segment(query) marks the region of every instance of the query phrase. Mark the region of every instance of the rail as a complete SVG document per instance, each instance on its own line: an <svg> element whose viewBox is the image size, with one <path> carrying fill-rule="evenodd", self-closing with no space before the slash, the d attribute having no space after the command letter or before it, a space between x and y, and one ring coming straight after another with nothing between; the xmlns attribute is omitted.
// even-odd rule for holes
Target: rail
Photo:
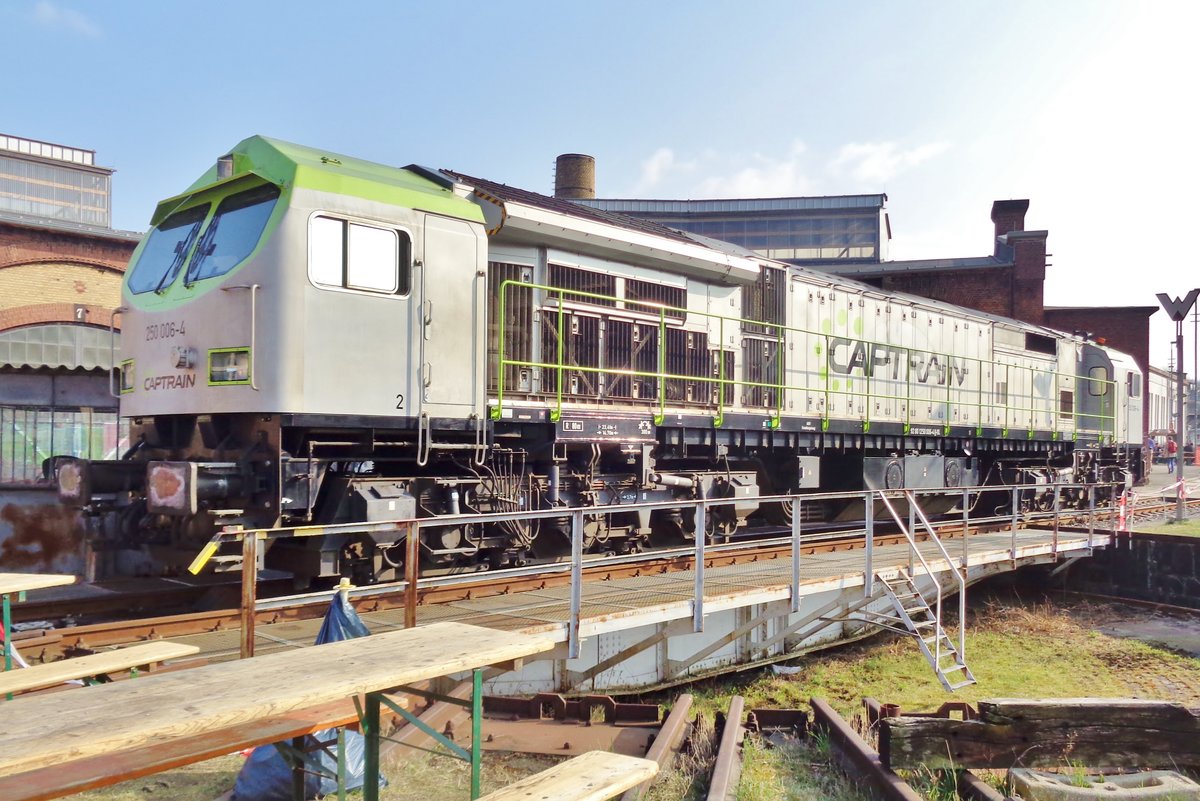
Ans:
<svg viewBox="0 0 1200 801"><path fill-rule="evenodd" d="M846 417L859 420L865 433L875 421L903 423L906 434L915 426L940 426L947 436L954 425L971 428L981 437L985 427L1001 429L1006 438L1010 429L1024 429L1031 440L1037 430L1049 432L1051 439L1077 439L1080 434L1095 434L1103 441L1115 442L1118 433L1114 399L1119 388L1115 380L1060 372L1052 368L950 354L799 327L510 279L500 283L497 320L507 321L513 292L527 293L531 321L539 316L556 344L541 348L541 359L534 358L535 337L517 338L509 325L498 325L495 344L495 395L491 410L492 419L502 419L507 395L552 399L550 419L560 419L566 399L579 401L617 399L636 406L640 400L660 425L669 407L706 409L720 428L738 387L746 391L741 410L766 413L770 428L780 427L788 393L804 393L796 408L807 409L815 403L824 430L828 430L837 400L847 400ZM566 321L578 315L653 328L655 365L637 357L648 347L630 348L627 366L609 366L599 345L593 358L580 360L568 354ZM764 346L763 380L728 376L733 336ZM667 343L671 333L700 336L707 356L688 373L670 369ZM564 390L570 374L609 379L613 387L642 378L651 384L653 397L598 388L589 393ZM552 377L553 389L513 389L506 384L509 368L524 369ZM707 388L700 400L668 399L668 388L691 382ZM1099 408L1078 409L1076 398L1096 397ZM704 321L703 331L682 327L687 319ZM927 404L927 415L914 415L914 405ZM804 383L789 383L788 374L799 374ZM974 386L964 386L970 372L976 376ZM812 337L818 341L811 354L806 351ZM773 333L745 332L747 327ZM717 345L714 350L709 340L715 333Z"/></svg>
<svg viewBox="0 0 1200 801"><path fill-rule="evenodd" d="M405 580L391 584L390 591L405 593L405 627L415 626L419 588L430 588L452 579L445 577L419 578L418 571L422 531L433 528L570 518L571 544L570 558L564 562L508 571L494 571L488 575L528 572L570 572L570 601L565 633L570 659L579 656L583 589L583 568L601 563L615 565L654 557L636 554L616 556L584 555L584 528L588 518L601 518L616 514L681 508L694 514L695 532L704 532L708 515L715 509L745 502L741 499L697 499L541 510L461 515L393 521L250 530L235 526L224 527L205 545L188 570L198 574L224 544L242 544L242 656L254 655L254 612L260 608L256 595L258 550L267 541L284 538L388 533L405 548ZM964 525L1007 522L1011 525L1010 548L1012 558L1018 558L1018 526L1053 520L1055 553L1059 547L1057 528L1063 511L1057 502L1052 509L1016 508L1001 514L969 515L972 500L982 493L1021 500L1021 489L1042 494L1086 491L1090 499L1088 508L1074 511L1088 516L1087 549L1094 547L1097 488L1109 490L1114 500L1123 488L1122 484L1062 484L961 487ZM871 598L874 591L875 525L871 511L882 490L761 497L759 504L791 504L792 517L789 535L774 541L790 542L790 575L786 585L792 611L798 612L801 604L801 549L805 541L802 518L805 504L833 502L862 503L868 514L863 532L864 598ZM691 610L693 631L703 632L705 612L706 560L731 545L712 544L703 534L678 550L687 552L695 574ZM943 569L957 572L968 568L968 541L964 530L962 556L956 560L942 547ZM912 490L914 497L946 494L946 489ZM354 598L379 591L368 587L349 591ZM929 565L931 577L940 566Z"/></svg>

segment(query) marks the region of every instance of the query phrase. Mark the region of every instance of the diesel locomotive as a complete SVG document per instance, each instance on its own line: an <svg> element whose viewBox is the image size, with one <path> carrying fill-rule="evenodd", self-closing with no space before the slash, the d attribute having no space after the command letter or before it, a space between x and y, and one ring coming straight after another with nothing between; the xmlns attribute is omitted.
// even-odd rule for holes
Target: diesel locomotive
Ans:
<svg viewBox="0 0 1200 801"><path fill-rule="evenodd" d="M1021 505L1047 505L1047 487L1057 482L1128 482L1140 468L1142 378L1132 358L1079 337L825 275L657 225L446 170L394 168L255 135L222 156L187 190L160 203L126 273L120 310L121 358L112 387L131 426L131 450L117 461L55 460L60 497L90 516L95 547L123 555L136 572L178 569L222 526L299 527L496 512L680 501L679 507L588 516L584 545L591 552L627 552L701 536L724 540L787 524L791 506L763 499L780 494L870 488L946 489L943 512L962 498L961 486L1028 484ZM531 522L433 526L423 530L420 552L425 571L475 570L569 553L569 515ZM392 578L406 554L397 532L273 539L265 563L310 581L349 576L360 582ZM862 517L862 503L805 503L814 522ZM687 501L704 497L735 501L714 508L699 533ZM1065 506L1085 502L1079 491L1058 497Z"/></svg>

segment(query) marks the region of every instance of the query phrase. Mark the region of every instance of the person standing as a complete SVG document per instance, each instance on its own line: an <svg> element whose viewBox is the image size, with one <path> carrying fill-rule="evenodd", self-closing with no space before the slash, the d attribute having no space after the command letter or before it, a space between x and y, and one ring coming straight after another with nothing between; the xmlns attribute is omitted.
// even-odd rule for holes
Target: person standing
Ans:
<svg viewBox="0 0 1200 801"><path fill-rule="evenodd" d="M1166 451L1168 471L1169 474L1173 474L1175 471L1177 459L1177 446L1175 440L1172 438L1168 438L1166 445Z"/></svg>

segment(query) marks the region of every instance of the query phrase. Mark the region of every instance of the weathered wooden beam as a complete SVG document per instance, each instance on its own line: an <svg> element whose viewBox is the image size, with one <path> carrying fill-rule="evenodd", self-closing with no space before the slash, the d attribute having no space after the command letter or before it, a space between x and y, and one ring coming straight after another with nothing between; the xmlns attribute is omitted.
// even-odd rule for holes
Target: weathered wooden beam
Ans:
<svg viewBox="0 0 1200 801"><path fill-rule="evenodd" d="M881 720L880 749L883 760L893 769L933 768L959 768L1060 767L1069 763L1094 767L1149 768L1200 767L1200 712L1179 704L1135 699L1086 699L992 699L979 702L979 720L966 721L932 718L899 717Z"/></svg>

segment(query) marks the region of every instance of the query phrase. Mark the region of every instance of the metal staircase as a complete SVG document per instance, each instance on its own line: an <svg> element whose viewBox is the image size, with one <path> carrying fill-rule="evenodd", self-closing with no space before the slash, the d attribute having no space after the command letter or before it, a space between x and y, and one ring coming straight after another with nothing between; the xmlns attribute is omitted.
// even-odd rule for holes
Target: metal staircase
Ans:
<svg viewBox="0 0 1200 801"><path fill-rule="evenodd" d="M890 492L896 498L904 498L910 507L909 524L901 519L887 491L877 493L910 545L910 565L892 576L892 571L876 572L872 578L884 587L884 596L890 600L894 615L860 610L860 614L873 624L913 636L944 687L950 691L975 683L975 678L965 662L965 612L966 584L963 576L917 502L915 494L910 491ZM943 625L943 598L947 593L937 575L925 559L913 535L914 517L918 518L956 581L959 604L959 617L957 642L949 636ZM915 578L917 562L932 585L928 599L918 586Z"/></svg>
<svg viewBox="0 0 1200 801"><path fill-rule="evenodd" d="M952 691L975 683L975 678L964 660L961 645L957 646L947 633L941 622L940 591L935 606L931 608L907 570L901 570L899 574L889 579L877 575L895 612L897 620L915 639L922 653L933 668L939 680L946 689Z"/></svg>

